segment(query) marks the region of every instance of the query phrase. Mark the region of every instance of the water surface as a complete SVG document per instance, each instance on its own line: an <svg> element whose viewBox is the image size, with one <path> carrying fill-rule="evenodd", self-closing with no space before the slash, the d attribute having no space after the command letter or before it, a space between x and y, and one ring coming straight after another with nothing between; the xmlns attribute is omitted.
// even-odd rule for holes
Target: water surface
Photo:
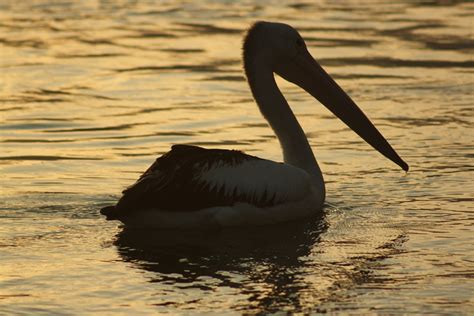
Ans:
<svg viewBox="0 0 474 316"><path fill-rule="evenodd" d="M473 191L473 23L474 5L468 1L331 1L305 2L285 1L39 1L4 1L0 4L1 132L0 313L26 313L63 314L96 313L133 314L207 312L211 313L312 312L467 314L474 309ZM256 108L242 73L240 48L243 33L256 19L286 22L300 30L314 56L357 102L412 168L407 175L373 150L331 114L297 87L278 81L307 134L327 181L327 204L323 214L310 220L271 227L204 232L130 231L102 218L97 209L116 201L121 190L132 183L157 157L176 143L238 149L269 159L282 160L278 142Z"/></svg>

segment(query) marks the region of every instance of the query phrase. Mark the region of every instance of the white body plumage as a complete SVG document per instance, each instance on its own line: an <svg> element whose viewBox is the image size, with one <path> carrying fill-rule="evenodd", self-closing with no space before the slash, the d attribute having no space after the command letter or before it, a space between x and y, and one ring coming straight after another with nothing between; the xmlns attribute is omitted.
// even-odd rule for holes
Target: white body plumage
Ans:
<svg viewBox="0 0 474 316"><path fill-rule="evenodd" d="M134 212L128 216L126 222L128 226L166 228L197 228L261 225L265 225L288 221L306 217L323 207L324 197L315 185L313 185L311 177L303 170L287 164L258 159L246 161L238 165L230 165L220 162L199 170L199 174L195 175L192 181L210 190L202 194L209 194L209 192L218 192L230 200L237 199L232 205L207 207L197 210L182 209L178 210L171 210L152 208L144 209ZM265 206L255 206L251 200L259 200L261 204L269 204ZM238 196L247 197L248 201L238 201ZM193 188L182 188L185 193ZM196 164L196 168L200 168L200 164ZM181 197L186 200L186 195Z"/></svg>

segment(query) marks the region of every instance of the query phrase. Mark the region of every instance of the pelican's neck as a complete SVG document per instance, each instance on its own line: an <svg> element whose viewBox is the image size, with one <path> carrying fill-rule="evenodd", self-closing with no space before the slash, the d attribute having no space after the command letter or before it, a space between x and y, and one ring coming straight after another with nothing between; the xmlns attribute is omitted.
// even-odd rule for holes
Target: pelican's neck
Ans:
<svg viewBox="0 0 474 316"><path fill-rule="evenodd" d="M249 66L254 69L246 69L246 73L252 92L261 112L274 131L279 141L283 151L284 162L302 169L309 173L313 180L318 185L324 185L322 174L304 132L290 108L286 100L276 84L273 72L263 64L255 63Z"/></svg>

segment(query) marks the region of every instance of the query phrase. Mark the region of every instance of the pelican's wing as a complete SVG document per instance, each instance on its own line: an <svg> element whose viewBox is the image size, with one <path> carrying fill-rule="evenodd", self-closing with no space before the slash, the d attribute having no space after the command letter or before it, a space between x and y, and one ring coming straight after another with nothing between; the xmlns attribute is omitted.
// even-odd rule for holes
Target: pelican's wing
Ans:
<svg viewBox="0 0 474 316"><path fill-rule="evenodd" d="M308 193L310 186L309 176L301 169L285 164L262 159L232 150L206 149L197 146L181 145L175 145L170 152L158 158L155 162L138 180L135 184L125 190L115 209L122 215L140 209L156 209L168 211L193 211L216 206L229 206L238 203L246 203L261 207L268 207L287 202L299 200Z"/></svg>

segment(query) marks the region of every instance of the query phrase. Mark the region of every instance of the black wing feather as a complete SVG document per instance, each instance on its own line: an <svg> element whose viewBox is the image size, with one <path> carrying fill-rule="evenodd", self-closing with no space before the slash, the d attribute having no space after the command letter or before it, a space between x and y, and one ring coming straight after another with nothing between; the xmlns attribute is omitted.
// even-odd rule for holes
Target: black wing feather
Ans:
<svg viewBox="0 0 474 316"><path fill-rule="evenodd" d="M271 206L275 199L261 198L257 200L255 196L237 195L236 191L230 196L225 196L225 186L216 187L211 190L208 183L199 181L199 175L217 164L231 166L235 166L247 161L262 159L234 150L206 149L198 146L182 145L174 145L170 151L157 159L140 177L135 184L123 191L123 195L116 205L112 215L109 207L106 214L110 219L123 217L135 210L152 208L169 211L192 211L215 206L230 206L237 201L250 202L259 206Z"/></svg>

